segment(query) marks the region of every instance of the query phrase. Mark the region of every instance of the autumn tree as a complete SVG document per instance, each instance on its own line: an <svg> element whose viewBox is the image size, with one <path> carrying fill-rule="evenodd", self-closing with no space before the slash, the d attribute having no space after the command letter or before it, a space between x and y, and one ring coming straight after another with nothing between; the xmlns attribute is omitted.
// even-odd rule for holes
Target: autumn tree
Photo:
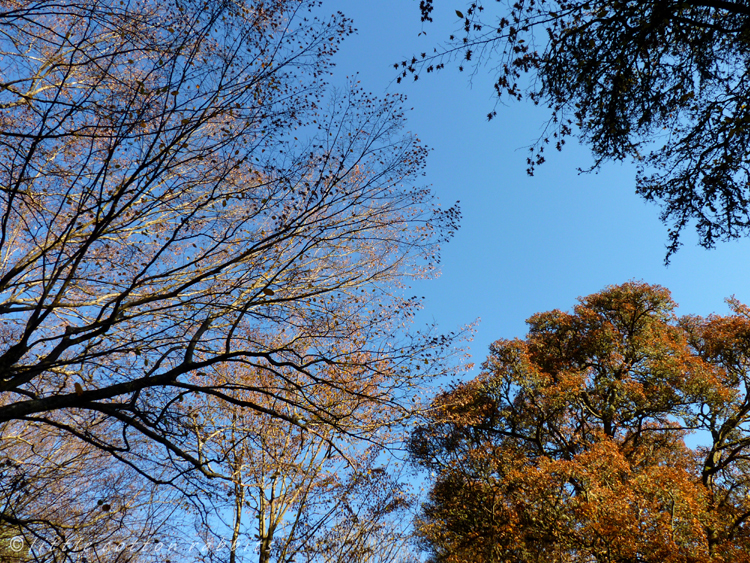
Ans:
<svg viewBox="0 0 750 563"><path fill-rule="evenodd" d="M89 560L136 563L155 561L145 547L175 533L168 520L175 512L176 491L157 487L125 465L115 464L107 453L54 428L18 421L3 425L0 442L0 560L14 563Z"/></svg>
<svg viewBox="0 0 750 563"><path fill-rule="evenodd" d="M527 338L495 341L480 376L437 397L429 420L415 431L409 444L414 461L434 474L429 497L417 522L418 533L433 562L590 561L614 563L637 562L738 562L750 560L750 433L750 308L731 300L732 315L676 318L668 290L633 281L583 298L571 313L556 310L531 316Z"/></svg>
<svg viewBox="0 0 750 563"><path fill-rule="evenodd" d="M204 450L214 450L213 457L224 461L211 469L224 475L224 480L217 480L210 507L197 528L208 544L215 547L211 560L232 563L239 561L315 563L397 563L407 561L410 551L410 517L415 497L406 481L404 468L387 450L401 446L400 426L401 412L387 405L366 400L354 414L344 405L346 394L326 389L328 403L343 415L339 428L313 421L302 427L260 412L245 413L210 400L199 409L201 416L194 427ZM253 402L261 402L272 410L286 410L283 398L271 398L243 390ZM255 372L234 373L225 377L258 381L267 375ZM291 418L299 417L300 412L287 412ZM362 444L362 436L368 436L368 443Z"/></svg>
<svg viewBox="0 0 750 563"><path fill-rule="evenodd" d="M750 232L747 159L750 152L748 54L750 43L750 3L743 1L574 1L542 0L495 2L473 1L462 6L424 0L420 3L423 22L429 20L434 6L455 12L462 24L447 43L397 64L403 78L434 72L453 62L461 70L492 73L497 101L526 99L548 106L553 117L528 157L529 173L544 161L544 148L550 145L560 149L570 135L576 135L593 149L594 170L607 160L632 160L638 165L636 189L641 196L662 206L662 220L670 227L668 257L678 249L681 231L694 223L701 245L712 248L716 241L745 236Z"/></svg>
<svg viewBox="0 0 750 563"><path fill-rule="evenodd" d="M439 258L439 247L457 228L458 211L438 209L428 189L417 186L426 151L414 136L404 132L400 98L374 99L351 84L337 91L326 86L331 56L352 27L341 13L322 19L314 1L83 0L70 2L0 1L0 46L3 74L0 92L0 423L3 433L16 422L56 432L94 448L156 484L170 484L185 492L203 490L205 479L223 477L212 468L219 463L195 431L198 408L206 399L283 421L291 428L327 427L354 437L374 438L368 429L346 423L366 405L381 405L402 421L410 415L404 401L427 377L446 371L444 354L452 339L404 329L420 301L403 296L408 281L430 275ZM263 377L239 380L218 375L226 366L240 366Z"/></svg>

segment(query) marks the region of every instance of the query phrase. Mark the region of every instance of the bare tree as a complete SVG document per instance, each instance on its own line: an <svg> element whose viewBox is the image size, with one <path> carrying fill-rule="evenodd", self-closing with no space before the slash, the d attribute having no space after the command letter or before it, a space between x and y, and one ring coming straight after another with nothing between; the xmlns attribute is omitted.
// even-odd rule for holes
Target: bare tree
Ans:
<svg viewBox="0 0 750 563"><path fill-rule="evenodd" d="M114 464L107 453L49 426L23 422L5 423L0 430L0 557L2 561L24 562L28 561L51 562L87 559L102 561L123 562L150 561L147 545L172 534L168 523L169 517L175 512L177 491L170 488L158 487L123 464Z"/></svg>
<svg viewBox="0 0 750 563"><path fill-rule="evenodd" d="M414 186L427 152L413 135L404 132L399 98L372 99L353 85L336 93L325 86L331 55L352 27L341 14L319 20L312 1L175 0L35 2L0 0L0 49L3 81L0 85L0 422L56 431L103 451L154 483L172 483L186 492L202 477L217 477L215 451L205 448L194 428L206 399L304 428L325 427L352 437L372 439L377 422L368 428L359 414L369 405L386 406L391 417L409 416L401 401L428 376L445 371L444 352L452 339L403 330L419 302L401 297L408 280L429 275L438 261L439 243L453 235L459 215L455 207L441 212L427 189ZM228 366L240 366L262 377L240 379L222 376Z"/></svg>
<svg viewBox="0 0 750 563"><path fill-rule="evenodd" d="M213 469L225 475L225 480L217 484L208 513L199 528L209 545L218 546L210 560L232 563L246 561L290 563L347 561L389 563L400 561L409 550L411 511L415 498L406 481L402 465L383 448L399 442L392 430L398 427L402 413L374 402L362 406L357 413L346 418L345 427L359 430L347 433L326 424L310 423L302 428L263 413L246 413L221 405L206 404L201 410L203 414L195 429L204 448L214 450L213 457L224 461ZM377 444L366 447L350 435L364 435L377 439ZM255 401L265 399L273 410L286 408L281 400L256 397ZM327 391L332 408L336 408L344 393ZM263 374L244 374L244 378L259 379Z"/></svg>
<svg viewBox="0 0 750 563"><path fill-rule="evenodd" d="M4 88L1 251L3 336L1 420L35 419L78 433L70 415L111 418L163 445L171 455L204 467L196 453L180 447L181 411L172 407L183 393L207 393L231 402L228 392L237 382L203 385L203 371L222 363L239 362L277 375L273 385L257 390L275 396L278 387L297 389L295 401L306 416L330 417L306 390L337 383L327 379L320 366L345 366L361 382L378 375L384 382L366 392L387 401L410 377L403 364L435 342L394 343L389 332L415 305L389 296L399 279L428 271L444 225L425 209L430 193L408 186L425 153L412 136L401 135L397 100L373 101L353 90L333 99L328 112L317 112L318 76L326 69L326 57L349 24L339 17L322 24L294 18L306 3L290 2L242 6L225 2L105 8L100 1L67 6L42 3L2 13L8 75L19 76ZM290 137L296 128L312 124L321 133L301 147ZM369 309L364 287L378 294L376 310ZM127 451L126 435L111 449L118 455ZM94 434L80 437L99 443Z"/></svg>

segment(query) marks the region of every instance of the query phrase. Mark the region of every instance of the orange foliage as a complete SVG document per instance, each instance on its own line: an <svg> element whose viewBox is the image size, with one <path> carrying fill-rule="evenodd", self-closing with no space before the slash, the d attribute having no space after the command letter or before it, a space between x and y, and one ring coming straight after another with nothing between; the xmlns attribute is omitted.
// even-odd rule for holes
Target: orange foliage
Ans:
<svg viewBox="0 0 750 563"><path fill-rule="evenodd" d="M412 434L410 449L414 460L437 476L416 526L423 545L432 553L432 562L639 562L710 563L750 561L750 427L750 317L746 307L731 300L733 315L677 318L668 290L633 281L581 299L571 314L556 310L531 316L526 339L494 342L482 375L437 397L432 417ZM701 446L689 447L684 438L694 431Z"/></svg>

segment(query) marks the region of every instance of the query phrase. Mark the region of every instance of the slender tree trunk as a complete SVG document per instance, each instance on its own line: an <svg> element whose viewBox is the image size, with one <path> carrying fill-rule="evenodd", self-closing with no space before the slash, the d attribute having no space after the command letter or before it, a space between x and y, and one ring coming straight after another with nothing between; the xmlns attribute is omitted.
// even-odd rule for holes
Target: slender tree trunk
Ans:
<svg viewBox="0 0 750 563"><path fill-rule="evenodd" d="M261 486L259 498L259 513L258 518L259 522L258 531L260 545L259 546L259 563L270 563L272 532L272 527L270 526L266 529L266 518L265 514L266 510L266 505L265 492Z"/></svg>
<svg viewBox="0 0 750 563"><path fill-rule="evenodd" d="M234 486L235 490L235 518L232 537L229 563L236 563L236 553L241 527L242 512L245 498L245 490L241 482L235 482Z"/></svg>

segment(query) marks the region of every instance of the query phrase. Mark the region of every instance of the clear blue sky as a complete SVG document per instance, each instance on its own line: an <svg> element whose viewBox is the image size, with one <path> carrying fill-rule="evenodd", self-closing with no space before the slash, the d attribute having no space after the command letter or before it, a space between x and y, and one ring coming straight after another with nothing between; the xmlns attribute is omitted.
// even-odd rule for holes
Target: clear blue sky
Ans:
<svg viewBox="0 0 750 563"><path fill-rule="evenodd" d="M450 66L439 73L396 84L393 62L430 49L459 25L454 9L463 8L463 2L436 1L433 24L421 25L417 0L325 0L323 10L329 13L339 10L353 19L358 33L343 43L333 84L343 85L345 76L358 73L363 87L374 93L399 92L408 95L409 127L432 149L425 179L446 206L460 199L463 215L462 226L453 241L444 248L441 277L415 286L413 294L426 296L426 306L419 323L435 320L443 333L481 318L470 351L477 366L485 359L488 345L496 339L525 335L525 319L538 311L572 308L576 298L631 279L667 286L680 306L678 314L728 313L724 298L733 295L750 304L750 241L724 243L709 252L697 246L694 234L687 231L682 249L673 257L670 267L663 266L667 230L658 220L659 209L634 193L634 167L608 163L599 174L578 175L576 169L592 164L588 149L570 142L562 153L552 152L533 178L526 176L525 150L538 136L548 113L525 102L499 107L496 119L488 123L485 116L494 106L489 73L476 75L470 85L467 75Z"/></svg>

